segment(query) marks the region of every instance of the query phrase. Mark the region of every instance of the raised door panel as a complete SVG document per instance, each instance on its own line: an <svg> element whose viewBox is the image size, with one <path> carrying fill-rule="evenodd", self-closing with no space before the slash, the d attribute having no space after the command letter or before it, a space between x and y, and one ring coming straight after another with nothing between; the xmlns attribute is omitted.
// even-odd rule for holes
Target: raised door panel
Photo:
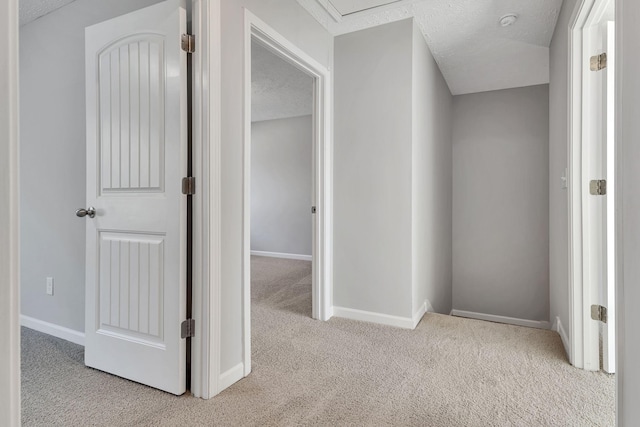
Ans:
<svg viewBox="0 0 640 427"><path fill-rule="evenodd" d="M127 233L101 232L99 240L99 308L97 333L140 342L141 344L158 346L164 348L163 326L164 322L164 236Z"/></svg>
<svg viewBox="0 0 640 427"><path fill-rule="evenodd" d="M164 90L165 84L164 65L164 38L154 34L140 34L117 42L99 53L98 87L99 164L98 170L99 188L102 194L113 192L163 192L165 179L164 168L164 147L165 143L164 124Z"/></svg>

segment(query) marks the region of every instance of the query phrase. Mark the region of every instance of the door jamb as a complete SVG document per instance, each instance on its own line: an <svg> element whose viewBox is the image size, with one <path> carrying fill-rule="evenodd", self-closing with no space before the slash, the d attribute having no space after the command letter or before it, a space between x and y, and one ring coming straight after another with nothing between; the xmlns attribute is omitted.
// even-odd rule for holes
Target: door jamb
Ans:
<svg viewBox="0 0 640 427"><path fill-rule="evenodd" d="M220 373L221 345L221 264L221 135L220 131L221 117L221 33L220 0L192 0L192 31L196 38L196 48L192 58L193 100L192 105L193 147L193 173L196 179L196 193L193 197L193 313L196 333L192 339L191 364L191 394L209 400L221 391Z"/></svg>
<svg viewBox="0 0 640 427"><path fill-rule="evenodd" d="M333 286L332 261L332 195L333 142L331 136L331 71L281 35L267 24L245 8L244 51L244 136L243 159L243 226L242 259L243 266L242 281L243 343L244 376L251 372L250 255L250 173L251 141L251 43L254 39L285 60L314 78L314 167L315 171L313 203L317 208L314 224L314 245L313 250L315 265L313 276L313 318L327 321L332 315L332 290Z"/></svg>
<svg viewBox="0 0 640 427"><path fill-rule="evenodd" d="M19 426L21 417L20 406L20 329L19 315L20 303L19 272L19 159L19 79L18 66L19 60L18 40L19 36L18 15L18 0L8 0L0 5L0 28L3 28L0 40L0 56L4 63L0 68L0 151L0 189L2 202L0 206L0 365L0 424L10 426Z"/></svg>
<svg viewBox="0 0 640 427"><path fill-rule="evenodd" d="M589 94L584 89L585 74L589 72L585 66L583 30L602 15L609 0L582 0L576 5L569 29L569 85L568 96L569 114L568 181L569 197L568 201L569 225L569 303L570 339L569 358L571 363L578 368L589 370L599 370L598 324L590 318L590 303L593 286L598 286L589 282L586 272L588 257L585 232L587 225L583 213L583 198L585 194L584 184L588 178L583 174L582 165L583 159L582 144L584 131L583 114L589 102Z"/></svg>

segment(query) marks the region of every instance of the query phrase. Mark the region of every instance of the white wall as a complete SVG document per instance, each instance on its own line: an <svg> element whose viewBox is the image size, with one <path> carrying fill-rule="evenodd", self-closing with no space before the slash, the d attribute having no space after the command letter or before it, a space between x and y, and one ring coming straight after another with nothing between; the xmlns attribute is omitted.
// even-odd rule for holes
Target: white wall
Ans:
<svg viewBox="0 0 640 427"><path fill-rule="evenodd" d="M19 304L18 280L19 275L18 254L18 171L16 167L18 160L18 39L17 35L18 17L18 2L14 0L0 2L0 426L20 426L20 332L18 320Z"/></svg>
<svg viewBox="0 0 640 427"><path fill-rule="evenodd" d="M561 178L568 167L568 146L569 142L568 103L569 85L568 80L569 52L568 37L570 21L578 0L564 0L550 48L549 123L550 134L549 141L549 264L550 319L553 323L558 317L570 344L571 338L569 311L569 261L568 190L562 188Z"/></svg>
<svg viewBox="0 0 640 427"><path fill-rule="evenodd" d="M251 250L298 255L312 256L312 215L310 210L312 205L312 115L282 119L252 122L251 173Z"/></svg>
<svg viewBox="0 0 640 427"><path fill-rule="evenodd" d="M333 37L295 0L221 0L222 55L221 150L222 232L221 311L221 372L225 372L242 362L242 283L242 236L243 154L244 74L244 11L245 7L291 42L325 66L332 68L333 54Z"/></svg>
<svg viewBox="0 0 640 427"><path fill-rule="evenodd" d="M412 315L412 241L411 237L412 159L412 50L413 20L405 20L336 37L335 45L334 130L334 306L405 317Z"/></svg>
<svg viewBox="0 0 640 427"><path fill-rule="evenodd" d="M548 213L549 123L549 85L528 87L481 93L454 97L453 164L453 309L538 321L549 321L549 218Z"/></svg>
<svg viewBox="0 0 640 427"><path fill-rule="evenodd" d="M453 98L436 62L435 62L420 30L414 21L413 30L413 83L412 98L413 104L412 185L412 228L413 314L417 311L427 299L435 311L448 314L452 307L452 106Z"/></svg>
<svg viewBox="0 0 640 427"><path fill-rule="evenodd" d="M617 110L617 130L618 182L621 186L618 201L619 218L617 235L619 239L618 298L617 335L618 339L617 382L618 400L617 417L619 426L627 427L636 426L640 417L640 365L638 361L640 353L640 337L638 333L640 322L640 285L640 188L638 184L640 180L640 119L640 83L638 79L640 72L640 59L638 55L638 40L640 40L640 3L636 0L618 0L616 13L618 73L616 79L618 101Z"/></svg>
<svg viewBox="0 0 640 427"><path fill-rule="evenodd" d="M337 307L411 319L428 299L438 312L449 313L451 304L451 94L422 36L413 21L409 19L337 37L335 49L335 179L334 303Z"/></svg>
<svg viewBox="0 0 640 427"><path fill-rule="evenodd" d="M85 27L152 4L158 0L113 0L106 2L99 0L78 0L20 28L21 162L21 259L21 276L22 314L61 326L79 331L84 331L85 254L85 220L75 217L74 210L85 206L86 192L85 108L84 31ZM54 277L54 296L45 294L45 278L49 276Z"/></svg>

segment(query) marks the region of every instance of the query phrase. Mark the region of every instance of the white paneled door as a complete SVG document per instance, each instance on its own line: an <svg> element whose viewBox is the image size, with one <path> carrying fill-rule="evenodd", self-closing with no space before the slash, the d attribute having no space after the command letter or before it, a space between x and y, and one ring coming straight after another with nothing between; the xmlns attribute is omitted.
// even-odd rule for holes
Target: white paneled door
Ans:
<svg viewBox="0 0 640 427"><path fill-rule="evenodd" d="M186 377L186 343L181 337L181 323L186 317L186 197L181 194L181 179L187 173L187 91L186 54L180 47L181 34L186 33L186 10L180 2L171 0L86 28L87 147L87 208L95 207L95 216L87 215L85 364L89 366L178 395L185 393Z"/></svg>

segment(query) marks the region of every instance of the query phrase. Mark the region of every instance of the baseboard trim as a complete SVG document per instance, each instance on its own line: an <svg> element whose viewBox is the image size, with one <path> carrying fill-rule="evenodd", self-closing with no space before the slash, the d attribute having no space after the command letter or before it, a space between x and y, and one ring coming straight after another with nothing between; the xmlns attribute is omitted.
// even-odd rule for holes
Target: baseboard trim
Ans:
<svg viewBox="0 0 640 427"><path fill-rule="evenodd" d="M262 251L253 251L254 250L250 251L250 255L276 258L290 259L297 260L312 261L312 256L310 255L293 254Z"/></svg>
<svg viewBox="0 0 640 427"><path fill-rule="evenodd" d="M334 306L330 306L327 310L327 322L330 319L335 315Z"/></svg>
<svg viewBox="0 0 640 427"><path fill-rule="evenodd" d="M479 313L454 309L450 312L452 316L468 318L506 324L541 329L550 329L550 323L547 321L538 321L523 319L509 317L489 314Z"/></svg>
<svg viewBox="0 0 640 427"><path fill-rule="evenodd" d="M413 318L413 328L411 329L415 329L422 319L427 312L434 312L433 306L431 304L429 300L425 300L421 307L414 313Z"/></svg>
<svg viewBox="0 0 640 427"><path fill-rule="evenodd" d="M570 353L571 355L570 346L570 342L566 333L566 332L563 327L561 321L559 317L556 317L556 320L554 324L553 330L557 332L560 336L567 356L570 360Z"/></svg>
<svg viewBox="0 0 640 427"><path fill-rule="evenodd" d="M235 366L221 374L219 378L219 388L218 393L222 391L235 383L240 380L244 377L244 364L240 363Z"/></svg>
<svg viewBox="0 0 640 427"><path fill-rule="evenodd" d="M81 332L64 327L24 315L20 315L20 322L22 326L35 330L39 332L63 339L76 344L83 346L85 345L85 334Z"/></svg>
<svg viewBox="0 0 640 427"><path fill-rule="evenodd" d="M367 322L397 327L405 329L414 329L414 319L412 318L396 316L348 308L333 306L333 316L354 320Z"/></svg>

